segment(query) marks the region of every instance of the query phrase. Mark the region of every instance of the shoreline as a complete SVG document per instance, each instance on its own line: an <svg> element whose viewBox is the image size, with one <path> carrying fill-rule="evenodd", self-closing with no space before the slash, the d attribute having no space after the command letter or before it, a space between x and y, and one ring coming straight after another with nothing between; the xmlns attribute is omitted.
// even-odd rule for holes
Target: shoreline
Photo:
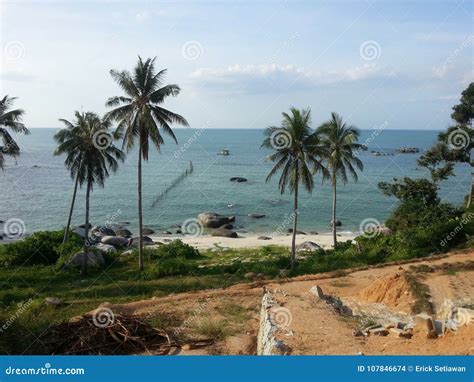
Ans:
<svg viewBox="0 0 474 382"><path fill-rule="evenodd" d="M244 248L256 248L268 245L274 245L291 247L291 234L275 236L266 241L258 238L265 235L260 235L253 233L249 233L243 234L239 233L239 238L233 238L221 237L206 235L201 235L196 237L181 235L158 235L154 234L149 236L152 240L166 243L170 241L178 239L187 244L203 250L217 248L223 249L227 248L231 249ZM328 249L332 248L332 233L323 233L319 234L296 234L296 245L309 241L316 243L324 249ZM352 240L359 235L355 233L342 232L344 233L338 233L338 242L344 242L348 240Z"/></svg>

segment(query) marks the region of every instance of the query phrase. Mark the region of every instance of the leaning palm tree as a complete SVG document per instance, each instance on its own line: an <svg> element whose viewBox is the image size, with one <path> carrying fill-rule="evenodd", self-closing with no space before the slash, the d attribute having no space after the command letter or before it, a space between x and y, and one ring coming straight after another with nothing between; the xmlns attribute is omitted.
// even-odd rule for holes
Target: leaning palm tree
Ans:
<svg viewBox="0 0 474 382"><path fill-rule="evenodd" d="M0 169L3 169L5 156L11 156L15 157L20 154L20 149L18 145L7 129L9 129L15 133L21 133L28 135L30 132L21 121L25 110L19 109L10 110L17 97L10 97L7 95L2 99L0 101L0 139L3 145L0 145Z"/></svg>
<svg viewBox="0 0 474 382"><path fill-rule="evenodd" d="M348 181L348 171L356 182L358 178L356 169L363 170L363 164L356 154L358 149L363 145L358 144L359 130L355 127L351 125L347 125L338 114L333 112L331 115L331 119L324 123L317 129L317 133L326 149L324 157L330 176L333 192L332 220L333 246L337 247L337 240L336 227L337 223L336 216L337 182L338 177L345 185Z"/></svg>
<svg viewBox="0 0 474 382"><path fill-rule="evenodd" d="M162 82L166 73L166 69L155 72L154 62L156 58L143 60L139 57L138 62L133 72L111 70L110 74L124 92L125 96L116 96L108 99L106 106L116 108L107 113L106 118L118 121L118 131L123 134L123 147L128 151L133 148L135 141L138 141L138 207L139 229L139 269L143 271L143 224L142 201L142 159L148 161L150 140L159 151L164 141L161 131L169 135L177 144L177 140L171 128L172 123L189 126L185 118L160 106L168 96L177 96L180 91L179 86L174 84L162 86Z"/></svg>
<svg viewBox="0 0 474 382"><path fill-rule="evenodd" d="M123 161L125 157L124 153L112 143L118 137L110 132L110 122L101 118L94 112L76 113L74 122L63 119L59 120L66 126L55 134L55 139L59 144L54 155L66 154L65 165L69 170L72 178L76 181L66 231L69 227L75 200L77 185L86 187L84 239L84 252L82 268L82 273L86 273L87 263L87 248L89 244L89 227L90 195L95 184L103 187L106 178L110 176L110 171L116 172L118 168L118 161Z"/></svg>
<svg viewBox="0 0 474 382"><path fill-rule="evenodd" d="M280 127L268 127L265 131L266 138L262 144L262 146L276 151L267 158L275 163L266 179L267 183L277 172L281 170L281 174L278 185L280 192L283 194L288 186L290 191L294 195L293 226L290 265L293 270L296 257L296 239L298 216L298 206L299 184L301 183L308 192L312 192L314 185L313 173L321 172L325 178L328 174L327 171L322 164L320 151L325 149L320 145L318 137L310 127L311 121L311 114L310 109L306 109L300 110L295 108L291 108L289 113L282 113L283 117Z"/></svg>

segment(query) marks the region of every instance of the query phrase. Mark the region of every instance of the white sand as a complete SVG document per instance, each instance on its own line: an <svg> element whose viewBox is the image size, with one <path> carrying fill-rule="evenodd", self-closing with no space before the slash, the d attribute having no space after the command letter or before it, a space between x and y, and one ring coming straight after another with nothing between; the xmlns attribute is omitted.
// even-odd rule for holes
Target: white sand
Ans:
<svg viewBox="0 0 474 382"><path fill-rule="evenodd" d="M215 237L207 235L203 235L195 237L180 235L149 235L154 241L167 242L168 240L179 239L185 243L193 246L199 249L208 249L216 247L233 248L253 248L268 245L277 245L290 247L292 235L283 235L274 237L270 240L259 240L258 237L267 235L257 235L249 233L247 234L239 233L239 238L235 238ZM332 234L328 233L314 235L310 234L296 236L296 245L300 244L306 241L312 241L324 248L327 249L332 247ZM353 233L338 233L338 242L342 242L354 239L357 235Z"/></svg>

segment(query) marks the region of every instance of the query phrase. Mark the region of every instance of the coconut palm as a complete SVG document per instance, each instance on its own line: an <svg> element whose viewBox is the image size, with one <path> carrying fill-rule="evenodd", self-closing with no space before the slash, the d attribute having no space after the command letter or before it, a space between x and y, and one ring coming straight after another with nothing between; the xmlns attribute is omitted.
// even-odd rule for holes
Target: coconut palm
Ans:
<svg viewBox="0 0 474 382"><path fill-rule="evenodd" d="M143 60L139 57L133 72L111 70L110 74L124 92L125 96L116 96L108 99L106 106L116 108L107 113L107 118L116 120L118 124L118 129L123 135L123 146L128 152L138 140L138 206L139 228L139 269L143 271L143 224L142 201L142 159L148 161L150 141L159 150L164 141L162 132L169 135L177 144L177 140L171 128L172 123L189 126L185 118L166 109L161 106L168 96L177 96L180 91L179 86L174 84L162 86L166 68L156 72L154 64L156 58Z"/></svg>
<svg viewBox="0 0 474 382"><path fill-rule="evenodd" d="M267 183L277 172L281 171L281 174L278 185L280 191L283 195L287 187L294 196L292 241L290 265L293 269L296 257L296 239L298 216L298 206L299 184L301 183L308 192L312 192L314 185L313 173L321 172L325 178L328 174L321 162L321 155L320 151L325 149L320 146L318 137L310 127L311 121L311 114L310 109L306 109L300 110L295 108L291 108L289 113L282 113L283 118L280 127L268 127L265 131L266 138L261 146L274 150L275 152L268 156L268 159L275 163L266 179Z"/></svg>
<svg viewBox="0 0 474 382"><path fill-rule="evenodd" d="M10 110L16 98L5 95L0 101L0 138L3 143L0 147L0 169L3 169L5 156L11 156L15 157L20 154L20 149L15 140L7 130L8 129L15 133L21 133L27 135L30 133L29 131L21 121L25 111L21 109L16 109Z"/></svg>
<svg viewBox="0 0 474 382"><path fill-rule="evenodd" d="M335 248L337 245L336 227L337 223L336 215L337 183L338 177L345 185L348 181L348 172L356 182L358 179L358 175L356 169L363 170L363 164L356 154L357 150L363 145L358 144L359 130L355 127L351 125L347 125L338 114L333 112L331 115L331 119L324 123L317 129L317 133L326 149L324 157L330 176L333 192L332 221L333 243Z"/></svg>
<svg viewBox="0 0 474 382"><path fill-rule="evenodd" d="M69 227L76 197L77 186L85 185L86 189L84 239L84 261L82 267L82 272L86 272L87 262L86 256L89 236L90 195L95 184L102 187L110 172L116 172L118 168L118 161L123 161L125 156L123 152L113 144L114 140L120 137L110 132L111 122L103 119L93 112L76 112L74 121L59 119L66 126L55 134L55 140L59 143L54 155L66 154L65 164L74 180L75 184L66 231Z"/></svg>

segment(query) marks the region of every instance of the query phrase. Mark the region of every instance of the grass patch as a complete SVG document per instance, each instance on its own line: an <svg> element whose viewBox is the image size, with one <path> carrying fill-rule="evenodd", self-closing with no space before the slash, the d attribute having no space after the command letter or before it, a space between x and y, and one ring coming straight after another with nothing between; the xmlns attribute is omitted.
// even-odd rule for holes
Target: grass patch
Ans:
<svg viewBox="0 0 474 382"><path fill-rule="evenodd" d="M424 313L433 314L434 312L433 306L431 302L431 297L430 292L428 286L420 281L419 277L412 273L408 272L404 274L404 276L410 287L412 293L415 298L415 301L411 308L411 312L414 314Z"/></svg>
<svg viewBox="0 0 474 382"><path fill-rule="evenodd" d="M225 338L233 334L234 332L228 324L227 320L217 320L210 317L204 317L199 319L195 320L190 328L193 333L203 337L207 339L212 339L217 341Z"/></svg>

